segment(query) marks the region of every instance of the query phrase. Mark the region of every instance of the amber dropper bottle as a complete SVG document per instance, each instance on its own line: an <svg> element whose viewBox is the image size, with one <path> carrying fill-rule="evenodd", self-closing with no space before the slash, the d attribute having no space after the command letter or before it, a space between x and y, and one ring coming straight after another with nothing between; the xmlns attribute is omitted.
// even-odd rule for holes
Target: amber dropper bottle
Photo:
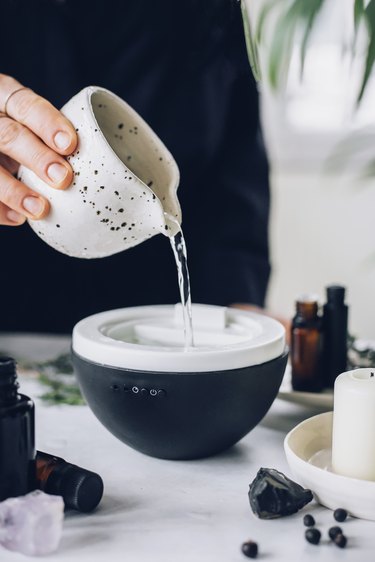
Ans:
<svg viewBox="0 0 375 562"><path fill-rule="evenodd" d="M103 493L103 482L100 476L95 473L70 463L59 457L39 451L37 451L36 461L37 471L37 487L47 493L62 496L66 509L74 509L83 512L89 512L94 510L101 500Z"/></svg>
<svg viewBox="0 0 375 562"><path fill-rule="evenodd" d="M320 392L323 387L323 378L321 370L321 363L322 341L321 335L322 327L321 319L318 314L318 301L316 297L311 295L303 295L297 300L296 305L297 311L292 323L291 334L291 355L292 377L292 386L295 391Z"/></svg>
<svg viewBox="0 0 375 562"><path fill-rule="evenodd" d="M8 498L26 494L36 488L35 473L34 405L30 398L18 393L18 386L15 360L9 357L0 357L0 502Z"/></svg>

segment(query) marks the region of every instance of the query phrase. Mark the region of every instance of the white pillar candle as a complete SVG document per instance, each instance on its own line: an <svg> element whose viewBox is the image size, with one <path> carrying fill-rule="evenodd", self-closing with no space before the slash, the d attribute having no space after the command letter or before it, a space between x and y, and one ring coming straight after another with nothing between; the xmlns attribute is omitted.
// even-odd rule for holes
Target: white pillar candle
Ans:
<svg viewBox="0 0 375 562"><path fill-rule="evenodd" d="M332 450L332 470L338 474L365 480L375 480L375 368L362 368L342 373L337 377L334 387L334 404Z"/></svg>

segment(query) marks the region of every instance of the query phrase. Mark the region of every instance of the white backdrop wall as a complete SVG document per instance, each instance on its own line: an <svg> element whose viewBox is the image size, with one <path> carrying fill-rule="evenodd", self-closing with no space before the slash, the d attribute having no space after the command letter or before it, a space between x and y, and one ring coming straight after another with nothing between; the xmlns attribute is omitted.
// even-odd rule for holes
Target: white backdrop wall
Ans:
<svg viewBox="0 0 375 562"><path fill-rule="evenodd" d="M325 286L331 283L339 283L347 286L347 300L350 307L349 330L358 337L375 339L375 78L371 78L364 98L359 109L354 106L362 74L364 49L360 49L356 59L352 58L350 27L352 16L353 0L326 0L325 8L316 24L309 46L302 81L300 70L300 52L297 37L285 88L277 93L271 91L266 80L266 51L272 37L270 27L261 58L263 63L263 80L260 86L261 91L263 128L272 170L272 207L270 233L273 269L267 303L271 309L288 316L293 316L295 298L302 292L315 292L324 302ZM246 0L253 16L265 0ZM335 152L340 154L333 172L327 173L327 163ZM369 161L373 162L372 177L364 182L361 178ZM343 140L351 139L344 155L338 148Z"/></svg>

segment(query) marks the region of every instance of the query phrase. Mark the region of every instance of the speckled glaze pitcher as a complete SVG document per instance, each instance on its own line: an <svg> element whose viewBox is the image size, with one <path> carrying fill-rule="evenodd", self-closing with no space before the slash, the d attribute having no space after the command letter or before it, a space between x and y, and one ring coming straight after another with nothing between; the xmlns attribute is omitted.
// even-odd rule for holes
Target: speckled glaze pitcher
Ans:
<svg viewBox="0 0 375 562"><path fill-rule="evenodd" d="M91 86L82 90L60 110L73 124L77 131L79 139L77 149L68 159L74 171L73 184L65 191L54 190L28 169L21 167L19 174L22 181L49 200L51 209L47 218L37 221L28 220L31 228L47 243L57 250L71 256L83 258L97 258L111 255L136 245L158 233L171 237L178 231L178 225L181 221L181 212L176 193L179 181L179 170L171 154L145 121L124 101L106 89Z"/></svg>

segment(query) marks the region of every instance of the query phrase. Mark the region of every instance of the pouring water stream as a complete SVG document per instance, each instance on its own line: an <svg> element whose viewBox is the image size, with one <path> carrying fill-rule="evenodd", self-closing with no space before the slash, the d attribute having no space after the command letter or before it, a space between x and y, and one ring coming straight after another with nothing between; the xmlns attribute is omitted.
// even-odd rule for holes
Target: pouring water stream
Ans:
<svg viewBox="0 0 375 562"><path fill-rule="evenodd" d="M194 341L192 319L192 312L191 291L189 274L187 262L187 252L186 245L182 230L180 225L176 219L169 214L165 213L168 220L178 225L179 230L175 235L170 238L171 245L175 259L178 273L178 280L182 307L184 328L184 340L185 352L194 346Z"/></svg>

